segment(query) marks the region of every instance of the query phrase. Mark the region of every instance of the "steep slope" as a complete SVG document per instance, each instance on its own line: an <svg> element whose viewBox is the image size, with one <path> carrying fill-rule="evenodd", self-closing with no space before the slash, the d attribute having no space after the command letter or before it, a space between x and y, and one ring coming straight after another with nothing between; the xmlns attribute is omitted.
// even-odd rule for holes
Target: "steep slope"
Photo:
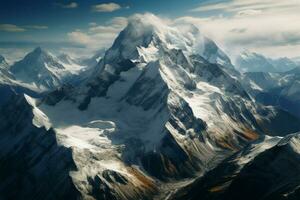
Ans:
<svg viewBox="0 0 300 200"><path fill-rule="evenodd" d="M232 69L234 68L229 57L217 46L215 42L210 39L206 37L202 38L204 46L202 52L194 52L200 54L201 56L209 62L212 63L219 64Z"/></svg>
<svg viewBox="0 0 300 200"><path fill-rule="evenodd" d="M0 55L0 81L1 83L5 82L9 82L10 81L8 80L13 78L9 71L9 65L6 61L4 57Z"/></svg>
<svg viewBox="0 0 300 200"><path fill-rule="evenodd" d="M0 67L1 71L4 70L8 70L9 66L4 57L0 55Z"/></svg>
<svg viewBox="0 0 300 200"><path fill-rule="evenodd" d="M0 108L0 160L0 199L71 199L75 199L81 196L73 184L68 172L77 169L73 161L70 149L57 145L55 134L52 129L38 128L32 122L34 114L31 107L27 102L23 95L19 95L12 91L7 95L5 100L1 97ZM8 88L6 94L9 93ZM3 91L1 88L1 95Z"/></svg>
<svg viewBox="0 0 300 200"><path fill-rule="evenodd" d="M299 177L300 143L300 138L299 133L286 136L283 138L277 138L267 137L253 144L224 161L217 167L198 180L180 190L169 199L180 199L189 200L198 199L221 200L255 199L260 200L299 199L299 185L300 181Z"/></svg>

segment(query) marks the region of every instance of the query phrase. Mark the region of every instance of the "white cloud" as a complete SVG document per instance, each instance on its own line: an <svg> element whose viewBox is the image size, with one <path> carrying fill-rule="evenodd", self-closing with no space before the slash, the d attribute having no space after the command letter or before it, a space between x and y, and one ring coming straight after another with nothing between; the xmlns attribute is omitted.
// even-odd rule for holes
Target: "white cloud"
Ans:
<svg viewBox="0 0 300 200"><path fill-rule="evenodd" d="M70 39L72 41L79 44L89 44L91 41L90 36L78 30L75 30L75 31L68 33L68 36Z"/></svg>
<svg viewBox="0 0 300 200"><path fill-rule="evenodd" d="M9 32L23 32L27 30L23 28L13 24L0 24L0 31Z"/></svg>
<svg viewBox="0 0 300 200"><path fill-rule="evenodd" d="M67 4L59 3L54 4L62 8L71 9L77 8L79 6L78 3L74 2L71 2Z"/></svg>
<svg viewBox="0 0 300 200"><path fill-rule="evenodd" d="M237 16L242 16L240 17L245 16L257 15L263 12L260 10L248 9L250 10L244 10L237 12Z"/></svg>
<svg viewBox="0 0 300 200"><path fill-rule="evenodd" d="M43 30L48 29L48 26L40 25L28 25L20 26L12 24L0 24L0 31L9 32L24 32L29 30L30 29Z"/></svg>
<svg viewBox="0 0 300 200"><path fill-rule="evenodd" d="M163 19L169 23L191 23L197 26L203 34L209 37L230 54L234 54L246 49L271 56L276 57L282 56L295 57L299 56L300 48L300 25L299 27L300 16L299 12L300 8L300 1L291 0L283 2L279 0L266 0L263 2L258 2L258 0L233 0L228 2L212 5L202 8L203 10L220 9L215 15L211 14L206 17L195 17L187 16L174 19ZM127 18L119 17L112 20L103 25L91 24L88 30L83 31L79 30L69 35L69 38L73 41L84 45L91 48L98 48L109 47L117 35L127 24Z"/></svg>
<svg viewBox="0 0 300 200"><path fill-rule="evenodd" d="M113 3L102 3L104 4L100 4L94 5L92 7L92 11L97 12L112 12L118 10L122 8L119 4Z"/></svg>
<svg viewBox="0 0 300 200"><path fill-rule="evenodd" d="M108 48L112 43L121 30L127 25L127 18L123 17L116 17L114 18L103 25L100 25L94 24L88 28L89 29L84 31L82 30L76 30L68 34L69 39L73 42L79 44L84 45L89 48L91 49L95 49Z"/></svg>
<svg viewBox="0 0 300 200"><path fill-rule="evenodd" d="M0 55L4 56L6 60L9 64L12 64L17 61L23 58L24 58L25 55L33 49L29 48L7 48L3 47L5 48L0 48Z"/></svg>
<svg viewBox="0 0 300 200"><path fill-rule="evenodd" d="M203 5L190 11L195 12L200 12L204 14L206 13L208 17L204 18L190 17L189 16L176 19L177 23L186 21L196 24L200 29L200 30L213 39L224 48L234 52L239 52L240 50L247 49L272 56L278 57L281 56L286 56L293 57L299 55L300 49L300 25L299 27L300 16L299 12L300 8L300 0L290 0L286 1L278 0L232 0L229 1ZM211 13L218 13L218 17L208 12L210 11L219 11Z"/></svg>
<svg viewBox="0 0 300 200"><path fill-rule="evenodd" d="M48 29L48 26L40 25L28 25L23 27L26 27L24 28L32 29L43 30Z"/></svg>
<svg viewBox="0 0 300 200"><path fill-rule="evenodd" d="M297 0L289 0L285 1L279 0L262 0L264 1L258 0L224 0L218 3L203 4L198 7L191 10L193 12L197 12L216 11L235 12L243 10L275 10L273 9L283 10L291 8L299 7L299 1Z"/></svg>
<svg viewBox="0 0 300 200"><path fill-rule="evenodd" d="M91 22L90 21L89 26L97 26L97 23L93 22Z"/></svg>

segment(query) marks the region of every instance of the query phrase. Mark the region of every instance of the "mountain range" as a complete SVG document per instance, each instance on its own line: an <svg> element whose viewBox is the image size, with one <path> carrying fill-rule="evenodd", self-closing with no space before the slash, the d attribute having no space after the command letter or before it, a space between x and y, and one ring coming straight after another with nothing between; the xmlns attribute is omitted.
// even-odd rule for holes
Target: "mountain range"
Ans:
<svg viewBox="0 0 300 200"><path fill-rule="evenodd" d="M244 84L248 91L257 101L265 105L270 105L279 107L284 110L288 111L294 115L300 117L300 91L299 87L300 79L300 68L296 68L287 72L278 73L262 72L249 72L244 74Z"/></svg>
<svg viewBox="0 0 300 200"><path fill-rule="evenodd" d="M296 60L287 58L285 57L273 59L257 53L248 51L243 51L235 60L235 65L237 69L243 73L246 72L271 72L275 73L286 72L300 67L300 65Z"/></svg>
<svg viewBox="0 0 300 200"><path fill-rule="evenodd" d="M299 96L297 68L292 71L274 73L266 72L257 72L241 73L214 41L206 37L192 24L184 24L185 28L171 25L152 14L132 15L127 26L119 34L110 48L90 58L98 62L87 65L66 55L54 56L39 47L11 66L6 65L2 58L0 78L7 81L0 82L0 92L7 95L0 103L0 199L99 199L103 200L170 199L299 199L298 163L300 150L299 140L300 120L299 112L292 106L265 102L270 99L262 94L275 95L279 88L282 97L297 101Z"/></svg>

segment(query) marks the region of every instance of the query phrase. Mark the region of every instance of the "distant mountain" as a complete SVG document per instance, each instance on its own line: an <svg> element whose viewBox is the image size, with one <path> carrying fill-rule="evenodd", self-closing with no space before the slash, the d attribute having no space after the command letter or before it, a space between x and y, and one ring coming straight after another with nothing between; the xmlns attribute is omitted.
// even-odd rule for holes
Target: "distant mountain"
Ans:
<svg viewBox="0 0 300 200"><path fill-rule="evenodd" d="M265 105L270 105L277 106L299 117L300 117L300 68L296 68L286 72L278 73L256 72L249 72L244 74L244 78L243 83L248 92L259 102Z"/></svg>
<svg viewBox="0 0 300 200"><path fill-rule="evenodd" d="M59 60L65 64L71 65L73 64L77 64L77 61L69 56L68 54L64 53L62 54L61 54L58 56L57 57Z"/></svg>
<svg viewBox="0 0 300 200"><path fill-rule="evenodd" d="M85 65L84 65L78 61L67 54L65 53L61 54L56 58L59 60L59 61L70 74L74 75L78 75L77 78L81 79L81 76L84 76L85 71L90 70L92 67Z"/></svg>
<svg viewBox="0 0 300 200"><path fill-rule="evenodd" d="M5 103L9 102L12 96L17 95L21 95L25 93L31 95L29 96L37 97L41 97L39 94L32 90L31 90L24 85L21 84L17 81L16 81L14 76L10 73L9 68L10 67L3 56L0 56L0 92L1 96L0 101L0 107Z"/></svg>
<svg viewBox="0 0 300 200"><path fill-rule="evenodd" d="M291 59L299 65L300 65L300 57L295 57Z"/></svg>
<svg viewBox="0 0 300 200"><path fill-rule="evenodd" d="M23 60L17 62L10 67L10 71L14 76L18 80L24 83L29 84L33 87L35 87L41 90L48 90L54 89L62 84L62 80L63 74L65 70L64 66L56 59L51 55L49 53L38 47L33 51L26 55Z"/></svg>
<svg viewBox="0 0 300 200"><path fill-rule="evenodd" d="M85 70L88 70L83 66L79 65L76 61L66 54L63 54L57 57L53 55L39 47L34 50L26 55L23 59L13 64L9 69L11 73L15 78L21 84L34 90L41 91L41 92L54 90L64 84L71 84L75 83L80 82Z"/></svg>
<svg viewBox="0 0 300 200"><path fill-rule="evenodd" d="M288 58L282 58L274 59L268 58L260 54L247 51L243 51L237 58L236 57L235 64L238 70L244 73L245 72L283 72L288 71L300 66L299 64Z"/></svg>
<svg viewBox="0 0 300 200"><path fill-rule="evenodd" d="M90 58L87 58L79 59L79 61L78 61L81 65L86 66L93 67L97 65L102 57L104 56L106 50L105 49L101 49L97 51L96 51L94 55Z"/></svg>
<svg viewBox="0 0 300 200"><path fill-rule="evenodd" d="M286 72L292 70L296 68L300 68L300 64L296 62L291 59L284 57L286 58L270 59L269 58L270 63L275 67L277 73L278 72Z"/></svg>

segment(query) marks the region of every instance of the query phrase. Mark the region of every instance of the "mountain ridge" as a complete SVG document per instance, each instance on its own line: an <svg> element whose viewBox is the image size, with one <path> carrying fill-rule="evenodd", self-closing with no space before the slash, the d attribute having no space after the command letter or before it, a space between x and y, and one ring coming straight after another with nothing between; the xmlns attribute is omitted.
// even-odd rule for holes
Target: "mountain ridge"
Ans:
<svg viewBox="0 0 300 200"><path fill-rule="evenodd" d="M235 65L239 71L240 70L242 73L249 72L268 72L272 73L281 72L286 72L300 67L295 61L286 57L276 58L278 59L270 58L269 58L261 54L253 52L247 51L243 51L235 60Z"/></svg>

